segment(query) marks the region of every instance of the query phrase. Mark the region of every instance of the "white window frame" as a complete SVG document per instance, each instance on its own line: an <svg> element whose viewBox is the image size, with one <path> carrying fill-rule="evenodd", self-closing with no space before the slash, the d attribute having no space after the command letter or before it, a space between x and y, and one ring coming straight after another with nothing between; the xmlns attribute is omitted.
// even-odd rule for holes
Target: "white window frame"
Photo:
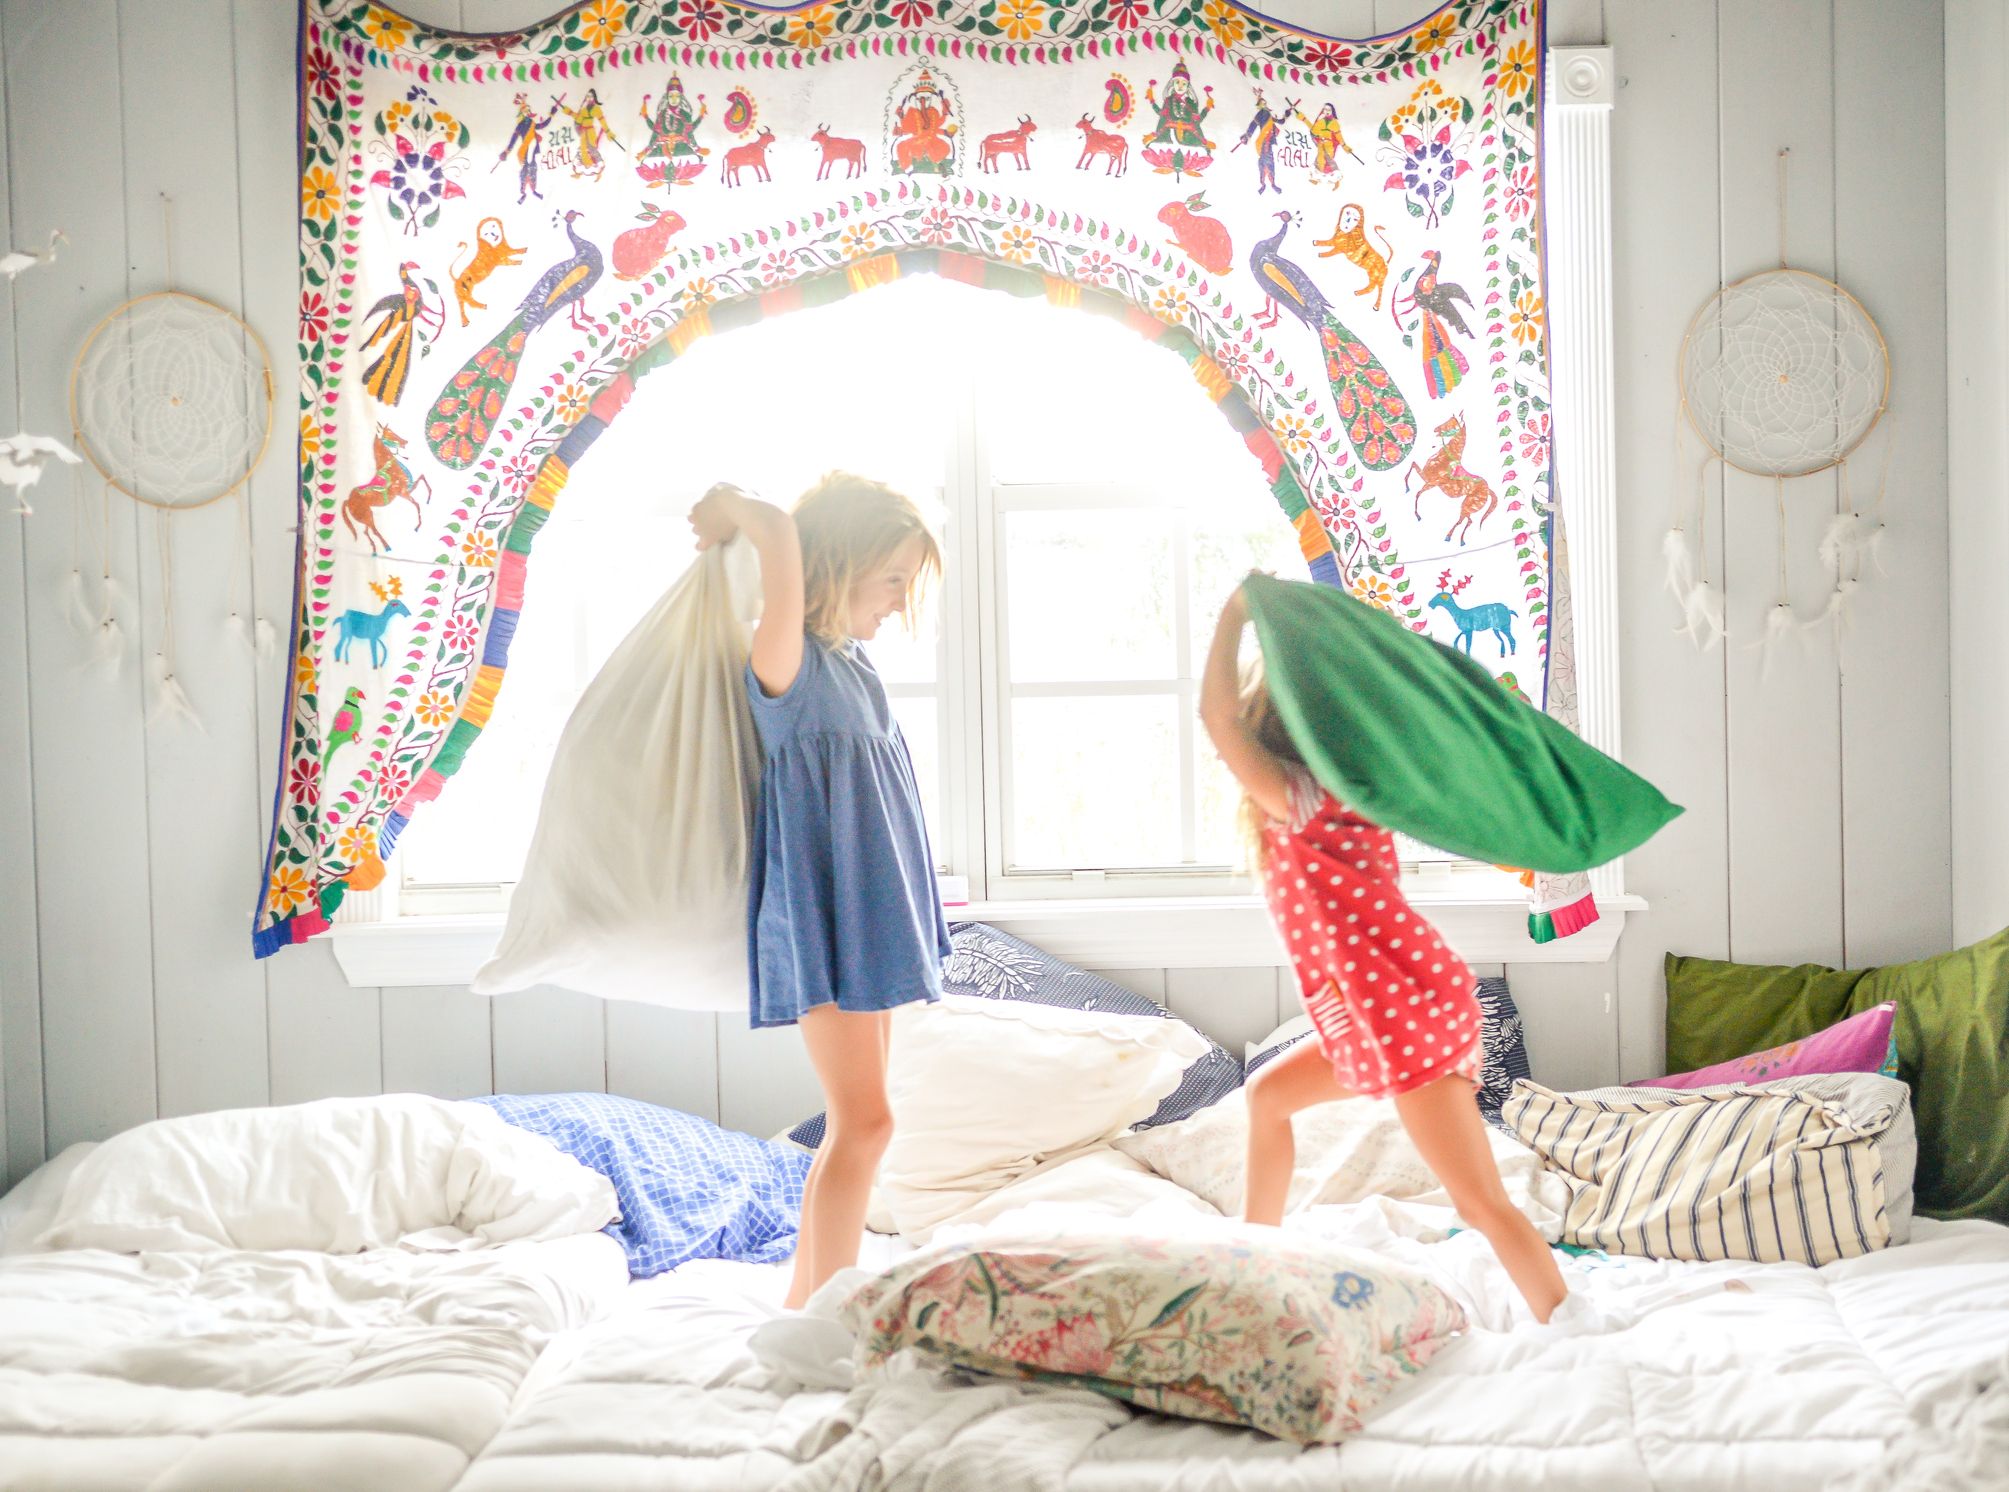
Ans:
<svg viewBox="0 0 2009 1492"><path fill-rule="evenodd" d="M991 574L987 559L999 544L995 507L987 493L947 490L944 508L979 518L948 523L943 607L957 607L956 658L946 642L937 684L942 734L942 833L949 863L973 869L972 886L989 896L950 912L1000 923L1073 962L1100 968L1269 966L1284 960L1259 898L1251 894L1194 894L1208 874L1088 878L1065 898L1051 896L1055 878L1005 876L986 850L986 816L995 812L1003 726L988 682L1002 676L986 663L981 594L954 577ZM1609 47L1556 47L1549 50L1544 162L1550 349L1554 377L1555 459L1567 505L1580 735L1614 757L1620 749L1612 312L1610 125L1616 96L1613 54ZM394 872L373 892L350 894L334 917L333 948L351 985L464 985L497 943L503 918L492 888L431 888L402 892ZM1622 861L1591 873L1602 919L1583 933L1539 946L1527 941L1525 899L1518 886L1495 871L1422 865L1404 886L1462 956L1474 963L1603 962L1612 952L1628 914L1646 904L1625 892ZM952 468L959 483L988 470L960 421ZM948 728L958 719L977 722L975 731Z"/></svg>

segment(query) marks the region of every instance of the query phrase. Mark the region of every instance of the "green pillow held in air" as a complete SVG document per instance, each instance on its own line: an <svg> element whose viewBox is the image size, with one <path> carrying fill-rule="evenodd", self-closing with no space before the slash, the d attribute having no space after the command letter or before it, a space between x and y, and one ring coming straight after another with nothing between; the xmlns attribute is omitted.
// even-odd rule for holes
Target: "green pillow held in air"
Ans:
<svg viewBox="0 0 2009 1492"><path fill-rule="evenodd" d="M1333 587L1251 575L1242 588L1261 644L1267 685L1283 722L1316 779L1344 804L1378 825L1467 858L1553 873L1589 870L1636 848L1682 811L1649 783L1504 689L1475 662Z"/></svg>
<svg viewBox="0 0 2009 1492"><path fill-rule="evenodd" d="M1977 944L1937 957L1869 970L1839 971L1820 966L1752 966L1670 955L1667 960L1667 1037L1669 1070L1691 1070L1812 1034L1835 1021L1887 1001L1895 1002L1900 1077L1911 1087L1920 1148L1915 1187L1918 1210L1936 1218L1982 1217L2009 1222L2009 928Z"/></svg>

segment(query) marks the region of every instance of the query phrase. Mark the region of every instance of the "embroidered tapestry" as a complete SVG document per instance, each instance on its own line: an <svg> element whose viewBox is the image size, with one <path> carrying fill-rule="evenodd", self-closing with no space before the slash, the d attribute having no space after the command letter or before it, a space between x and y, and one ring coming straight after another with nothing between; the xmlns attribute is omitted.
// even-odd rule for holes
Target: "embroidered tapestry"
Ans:
<svg viewBox="0 0 2009 1492"><path fill-rule="evenodd" d="M1472 654L1508 688L1540 701L1548 688L1552 489L1540 202L1542 15L1539 0L1457 0L1400 34L1359 42L1296 31L1225 0L844 0L774 10L723 0L589 0L525 32L483 37L436 32L361 0L304 0L301 31L300 547L284 757L254 936L260 956L322 930L346 891L373 888L411 816L446 787L499 707L537 531L635 384L705 336L926 272L1119 319L1185 363L1264 474L1313 576Z"/></svg>

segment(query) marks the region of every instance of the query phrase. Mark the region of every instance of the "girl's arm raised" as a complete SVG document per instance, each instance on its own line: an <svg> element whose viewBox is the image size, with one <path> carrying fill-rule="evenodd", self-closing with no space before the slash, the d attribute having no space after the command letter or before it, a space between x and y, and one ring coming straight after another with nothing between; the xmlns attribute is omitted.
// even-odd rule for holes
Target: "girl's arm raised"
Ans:
<svg viewBox="0 0 2009 1492"><path fill-rule="evenodd" d="M764 607L751 644L751 666L764 692L771 698L787 693L799 673L803 657L805 604L802 557L794 520L786 512L724 483L713 486L688 516L701 551L727 541L742 530L756 550L760 562Z"/></svg>
<svg viewBox="0 0 2009 1492"><path fill-rule="evenodd" d="M1239 643L1248 615L1239 585L1224 605L1203 673L1200 707L1201 719L1221 758L1257 806L1278 821L1290 820L1289 781L1284 764L1260 743L1242 718L1238 666Z"/></svg>

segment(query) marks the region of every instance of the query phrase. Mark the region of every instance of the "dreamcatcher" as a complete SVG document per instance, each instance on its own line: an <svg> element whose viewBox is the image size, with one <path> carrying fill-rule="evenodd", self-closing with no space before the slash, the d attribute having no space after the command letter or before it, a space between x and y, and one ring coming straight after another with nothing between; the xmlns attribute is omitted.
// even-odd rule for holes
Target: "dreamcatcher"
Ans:
<svg viewBox="0 0 2009 1492"><path fill-rule="evenodd" d="M1787 149L1779 152L1780 260L1778 268L1754 274L1719 291L1694 317L1683 344L1678 373L1682 414L1710 451L1697 472L1692 545L1682 510L1681 483L1677 481L1674 518L1663 544L1669 586L1683 608L1682 632L1707 649L1727 634L1724 600L1707 581L1704 478L1711 460L1772 479L1777 517L1777 590L1759 643L1769 664L1772 648L1797 625L1787 588L1785 480L1838 468L1842 503L1819 545L1820 558L1834 574L1834 586L1812 626L1832 621L1840 635L1866 562L1876 562L1884 532L1883 513L1890 449L1887 432L1882 473L1868 517L1856 510L1847 465L1886 411L1890 381L1888 350L1878 327L1857 299L1832 280L1787 266L1785 248ZM1677 421L1677 456L1684 440Z"/></svg>
<svg viewBox="0 0 2009 1492"><path fill-rule="evenodd" d="M247 484L269 441L273 386L264 345L248 323L218 305L173 289L171 218L163 196L169 288L128 300L100 321L86 338L71 371L70 409L74 441L104 482L96 521L87 518L81 492L74 509L72 610L93 636L97 661L115 672L123 659L125 596L111 573L109 535L113 491L153 510L161 579L162 637L150 665L153 694L148 723L175 715L201 725L175 674L175 608L173 602L173 518L230 498L238 500L237 548L225 627L261 656L269 655L277 638L268 621L248 625L245 589L250 566L250 526ZM99 591L96 607L87 603L86 542L95 548Z"/></svg>

